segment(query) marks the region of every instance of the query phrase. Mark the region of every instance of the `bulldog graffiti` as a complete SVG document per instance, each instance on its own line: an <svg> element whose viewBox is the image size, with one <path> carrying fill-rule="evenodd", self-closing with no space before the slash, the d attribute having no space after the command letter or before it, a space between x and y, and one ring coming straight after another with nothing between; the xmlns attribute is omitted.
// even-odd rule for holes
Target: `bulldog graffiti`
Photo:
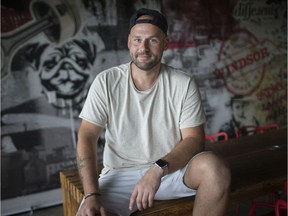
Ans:
<svg viewBox="0 0 288 216"><path fill-rule="evenodd" d="M24 49L24 53L23 58L31 64L34 70L39 73L39 77L42 87L42 91L48 99L49 103L58 108L64 108L70 106L76 107L80 105L86 96L89 87L91 83L91 71L93 70L93 66L97 56L97 53L104 49L104 44L99 36L93 34L93 40L90 40L89 37L77 38L70 40L59 46L47 43L36 43L28 44Z"/></svg>

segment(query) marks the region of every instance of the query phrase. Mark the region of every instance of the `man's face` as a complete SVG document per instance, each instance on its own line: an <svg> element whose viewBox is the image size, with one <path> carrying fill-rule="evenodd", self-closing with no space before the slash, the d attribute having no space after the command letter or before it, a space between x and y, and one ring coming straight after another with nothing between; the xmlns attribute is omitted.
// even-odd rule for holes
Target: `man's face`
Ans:
<svg viewBox="0 0 288 216"><path fill-rule="evenodd" d="M168 44L168 40L165 34L161 30L161 29L154 25L146 23L137 24L132 27L130 34L128 38L128 47L130 51L130 55L133 63L139 68L143 70L150 70L154 67L161 62L163 51L167 49ZM151 18L148 16L141 16L140 19L145 18L143 19Z"/></svg>
<svg viewBox="0 0 288 216"><path fill-rule="evenodd" d="M241 123L245 122L246 118L247 120L245 113L245 108L247 105L245 102L241 101L234 101L232 105L232 110L234 117L237 122Z"/></svg>

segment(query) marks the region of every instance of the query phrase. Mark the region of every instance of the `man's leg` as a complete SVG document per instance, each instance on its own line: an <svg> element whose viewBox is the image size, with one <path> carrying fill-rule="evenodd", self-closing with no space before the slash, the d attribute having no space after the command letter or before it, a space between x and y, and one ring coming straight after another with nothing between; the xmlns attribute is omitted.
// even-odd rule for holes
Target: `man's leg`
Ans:
<svg viewBox="0 0 288 216"><path fill-rule="evenodd" d="M101 199L102 203L106 210L119 216L127 216L137 210L136 204L131 212L129 209L129 203L131 194L136 184L142 176L142 169L138 170L124 171L112 171L107 174L103 175L99 178L99 186L101 194ZM144 167L143 170L147 170Z"/></svg>
<svg viewBox="0 0 288 216"><path fill-rule="evenodd" d="M223 161L218 157L211 152L204 152L194 157L189 163L187 167L186 172L184 176L184 183L190 188L197 190L193 210L193 216L224 216L228 205L230 189L230 182L231 180L230 171Z"/></svg>

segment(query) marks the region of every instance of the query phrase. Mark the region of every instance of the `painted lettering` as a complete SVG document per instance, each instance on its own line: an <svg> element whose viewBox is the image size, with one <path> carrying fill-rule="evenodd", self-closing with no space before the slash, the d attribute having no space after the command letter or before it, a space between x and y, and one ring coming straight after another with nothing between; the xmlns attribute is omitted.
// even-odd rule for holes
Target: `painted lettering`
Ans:
<svg viewBox="0 0 288 216"><path fill-rule="evenodd" d="M286 103L286 101L287 95L285 94L283 95L271 97L273 98L267 102L266 103L262 105L262 109L260 110L265 111L266 111L278 106L278 105L284 103L282 102Z"/></svg>
<svg viewBox="0 0 288 216"><path fill-rule="evenodd" d="M261 61L261 62L270 55L267 48L263 48L259 50L258 50L251 54L246 55L246 56L235 61L230 64L226 65L226 66L219 69L217 69L213 72L217 79L222 78L226 75L226 76L234 73L234 72L244 68L254 63Z"/></svg>
<svg viewBox="0 0 288 216"><path fill-rule="evenodd" d="M277 109L273 110L272 113L267 116L266 119L267 122L271 121L274 122L279 122L283 125L287 125L287 107L285 106L279 106L281 107L277 107Z"/></svg>
<svg viewBox="0 0 288 216"><path fill-rule="evenodd" d="M272 18L276 18L278 15L278 9L276 5L275 4L265 5L254 4L250 2L245 3L241 2L240 2L237 7L234 8L234 16L240 18L244 20L248 20L252 17L259 17L263 18L267 17Z"/></svg>
<svg viewBox="0 0 288 216"><path fill-rule="evenodd" d="M273 84L268 87L264 89L260 92L256 94L257 99L260 100L260 101L271 97L278 92L283 91L285 92L286 91L286 87L284 83L283 82L279 82L274 84Z"/></svg>

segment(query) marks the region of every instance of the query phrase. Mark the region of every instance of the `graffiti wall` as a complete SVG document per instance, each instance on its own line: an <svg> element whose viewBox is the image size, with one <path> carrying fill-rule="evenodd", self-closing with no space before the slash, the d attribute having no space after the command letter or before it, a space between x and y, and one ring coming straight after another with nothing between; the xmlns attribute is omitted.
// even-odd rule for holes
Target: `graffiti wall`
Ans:
<svg viewBox="0 0 288 216"><path fill-rule="evenodd" d="M281 127L287 127L287 2L283 0L162 0L128 0L83 0L79 1L39 0L1 1L1 158L1 194L3 214L22 211L45 204L34 201L29 202L26 198L34 194L45 193L59 188L59 170L76 168L75 149L77 138L77 131L80 123L78 117L90 85L96 75L106 68L130 61L127 45L128 26L129 18L136 9L147 7L162 11L167 18L169 25L168 34L170 42L168 50L164 53L163 62L184 70L195 77L199 86L207 118L206 133L226 131L232 139L236 129L243 125L264 125L277 122ZM99 140L99 156L103 147L104 139ZM61 196L57 191L55 199L61 202Z"/></svg>
<svg viewBox="0 0 288 216"><path fill-rule="evenodd" d="M263 125L274 123L287 126L287 107L286 103L287 93L287 18L286 1L248 0L229 1L229 5L225 0L187 1L182 0L181 3L170 0L171 1L162 1L162 9L167 17L169 24L170 49L164 54L164 62L181 68L195 76L198 81L208 121L206 125L206 133L213 133L226 130L231 138L235 136L235 130L244 125Z"/></svg>

